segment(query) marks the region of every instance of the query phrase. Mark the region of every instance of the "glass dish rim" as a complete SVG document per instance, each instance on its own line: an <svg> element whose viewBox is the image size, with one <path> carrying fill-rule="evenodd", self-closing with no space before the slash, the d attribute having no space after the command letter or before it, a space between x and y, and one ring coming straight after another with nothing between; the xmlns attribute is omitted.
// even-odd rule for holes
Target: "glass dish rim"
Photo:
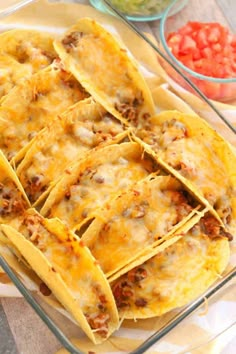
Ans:
<svg viewBox="0 0 236 354"><path fill-rule="evenodd" d="M206 81L207 81L224 84L222 83L236 83L236 77L234 78L216 78L200 74L191 70L191 69L187 67L179 61L176 58L172 53L167 44L165 37L165 28L166 22L168 18L170 15L169 13L171 10L176 4L178 0L173 0L173 1L166 9L163 13L163 15L160 20L160 40L163 47L167 54L171 59L174 63L176 65L180 68L182 69L193 77L196 78Z"/></svg>

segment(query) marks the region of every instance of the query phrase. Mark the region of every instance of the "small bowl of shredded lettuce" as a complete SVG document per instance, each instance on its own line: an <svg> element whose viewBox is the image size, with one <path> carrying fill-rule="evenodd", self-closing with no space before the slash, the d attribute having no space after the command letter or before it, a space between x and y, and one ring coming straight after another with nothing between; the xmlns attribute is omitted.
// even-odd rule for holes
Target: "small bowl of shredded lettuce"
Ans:
<svg viewBox="0 0 236 354"><path fill-rule="evenodd" d="M113 7L119 11L124 15L130 20L137 21L144 21L160 19L165 11L169 5L173 3L173 0L109 0L109 2ZM90 0L91 4L96 8L104 12L110 12L106 5L102 0ZM176 2L175 10L173 14L181 10L188 0L180 0Z"/></svg>

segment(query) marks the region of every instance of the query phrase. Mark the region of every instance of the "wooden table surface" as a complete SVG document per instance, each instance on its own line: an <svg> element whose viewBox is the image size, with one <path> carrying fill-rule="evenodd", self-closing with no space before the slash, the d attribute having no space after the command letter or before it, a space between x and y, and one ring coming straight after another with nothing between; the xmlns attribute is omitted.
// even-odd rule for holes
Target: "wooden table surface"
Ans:
<svg viewBox="0 0 236 354"><path fill-rule="evenodd" d="M5 298L0 300L0 354L54 354L61 346L54 336L42 322L26 302L22 299ZM180 25L186 22L187 19L192 19L192 16L198 14L199 18L206 21L212 20L212 16L221 23L231 27L231 29L236 33L236 0L190 0L191 8L189 5L174 17L176 22ZM155 36L158 34L159 20L147 23L137 23L137 26L141 29L151 33ZM235 354L236 343L232 344L227 348L224 354ZM85 0L75 0L74 2L86 4L89 2ZM68 0L64 0L64 2L71 2ZM34 330L32 334L32 327Z"/></svg>

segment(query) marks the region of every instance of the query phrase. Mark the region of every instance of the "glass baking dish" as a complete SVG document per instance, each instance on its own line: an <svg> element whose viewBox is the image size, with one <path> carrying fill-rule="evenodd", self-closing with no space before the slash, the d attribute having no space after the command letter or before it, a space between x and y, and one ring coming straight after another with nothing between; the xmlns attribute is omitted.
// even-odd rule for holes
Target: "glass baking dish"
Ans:
<svg viewBox="0 0 236 354"><path fill-rule="evenodd" d="M141 322L137 322L125 321L119 330L109 340L110 349L105 353L127 353L140 354L146 352L154 353L162 351L164 338L167 334L173 336L180 336L192 326L192 321L196 320L200 323L200 327L214 327L212 331L201 332L201 335L189 334L185 344L178 348L177 346L170 348L170 353L180 354L189 352L208 344L212 341L221 336L227 330L235 325L236 321L236 304L232 302L230 310L227 308L221 313L217 313L216 309L218 308L220 302L225 302L231 295L236 293L235 275L236 275L235 263L234 262L220 280L204 294L189 305L177 311L173 311L162 317L143 321L143 328ZM79 353L96 352L96 347L87 341L79 328L63 315L53 309L34 292L29 292L19 278L8 266L2 257L0 257L0 265L22 293L25 298L62 344L70 353ZM170 61L159 49L157 45L152 42L149 37L138 31L137 27L132 24L128 24L126 28L126 35L131 31L147 43L151 46L156 55L161 55L166 61ZM235 129L232 125L216 107L205 96L198 92L201 98L218 117L223 120L229 132L235 134ZM214 325L210 319L208 324L207 314L214 312L216 311ZM121 21L127 21L120 14L116 12ZM187 80L189 85L192 85L191 81ZM133 340L127 339L130 335ZM96 10L92 9L94 15ZM42 26L38 19L39 26ZM35 19L36 24L37 26L37 19ZM179 75L183 76L180 71Z"/></svg>
<svg viewBox="0 0 236 354"><path fill-rule="evenodd" d="M177 333L180 323L187 328L191 321L191 316L189 323L185 319L192 314L199 317L204 316L204 312L210 311L221 301L226 301L230 294L236 294L236 267L234 267L223 276L221 280L208 289L205 293L190 304L177 311L172 311L166 315L162 316L161 320L156 322L151 335L143 338L143 342L139 345L127 351L127 350L114 344L114 348L119 349L119 353L141 354L147 352L151 347L158 350L158 342L171 331L175 331ZM27 301L68 352L74 354L86 354L79 346L74 344L74 341L68 338L73 332L76 333L76 329L71 330L71 325L66 318L59 315L54 311L38 296L28 290L23 283L10 268L2 256L0 256L0 265ZM187 353L211 342L228 330L233 329L236 324L236 305L226 310L214 325L214 334L206 334L199 337L192 338L191 343L186 343L184 350L175 350L176 354ZM131 321L126 321L125 327L128 331L129 326L132 331ZM115 333L115 336L119 337L119 332L123 330L122 328ZM94 345L88 353L94 353ZM82 334L78 331L77 335L81 337ZM109 341L112 343L112 336ZM69 330L65 327L69 326Z"/></svg>
<svg viewBox="0 0 236 354"><path fill-rule="evenodd" d="M0 18L11 14L12 13L33 2L34 0L19 0L0 0Z"/></svg>

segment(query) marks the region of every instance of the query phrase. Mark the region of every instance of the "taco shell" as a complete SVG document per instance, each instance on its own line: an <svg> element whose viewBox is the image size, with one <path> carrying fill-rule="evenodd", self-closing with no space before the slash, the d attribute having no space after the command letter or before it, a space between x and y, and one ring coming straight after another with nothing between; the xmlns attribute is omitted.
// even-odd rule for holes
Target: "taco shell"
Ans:
<svg viewBox="0 0 236 354"><path fill-rule="evenodd" d="M35 30L15 29L0 34L0 60L1 74L0 93L0 97L5 96L14 86L18 84L19 80L29 78L35 73L50 65L57 55L53 47L53 41L54 39L50 34L41 32Z"/></svg>
<svg viewBox="0 0 236 354"><path fill-rule="evenodd" d="M91 340L95 343L99 343L105 340L114 330L118 328L119 323L117 311L111 290L98 264L89 251L80 241L78 237L70 231L57 219L46 220L33 209L29 209L25 214L20 225L17 220L18 231L12 227L7 225L1 226L3 232L7 237L19 251L37 274L44 282L66 309L72 314L74 318Z"/></svg>
<svg viewBox="0 0 236 354"><path fill-rule="evenodd" d="M121 47L117 40L99 24L90 18L82 18L73 27L69 29L61 40L55 40L54 45L55 49L62 60L67 70L71 72L88 92L109 112L118 119L125 123L129 122L133 125L137 126L148 117L154 114L155 110L153 100L150 91L133 58L128 54L127 49Z"/></svg>
<svg viewBox="0 0 236 354"><path fill-rule="evenodd" d="M143 319L161 315L185 305L207 290L223 273L229 261L230 253L229 241L236 232L236 156L232 147L203 120L193 113L186 114L176 111L163 111L157 115L156 109L170 109L173 96L152 73L145 80L138 64L126 48L99 23L89 18L82 18L60 38L36 31L14 30L0 34L0 63L2 79L0 83L0 252L29 290L41 295L46 302L76 323L95 344L103 343L118 329L123 319ZM5 275L0 268L0 283Z"/></svg>
<svg viewBox="0 0 236 354"><path fill-rule="evenodd" d="M67 167L69 165L82 158L86 152L94 148L103 144L111 144L123 139L129 133L123 129L120 122L110 117L104 109L90 98L88 98L77 103L55 119L36 135L26 153L24 158L17 168L17 174L26 192L31 203L40 202L53 184L55 184L58 179Z"/></svg>
<svg viewBox="0 0 236 354"><path fill-rule="evenodd" d="M216 211L215 216L221 219L225 226L234 234L236 231L236 159L236 155L229 143L214 130L209 126L207 122L195 115L189 115L174 111L166 111L150 118L150 124L149 129L141 130L138 134L147 148L151 148L154 152L160 165L170 166L172 173L191 189L193 193L204 202L208 207L211 206L212 212Z"/></svg>
<svg viewBox="0 0 236 354"><path fill-rule="evenodd" d="M21 150L30 142L35 135L60 113L61 113L70 106L82 99L88 96L74 78L57 65L53 65L37 73L30 78L21 82L16 86L1 100L0 113L0 147L9 161L14 157L17 162L22 156Z"/></svg>
<svg viewBox="0 0 236 354"><path fill-rule="evenodd" d="M125 143L111 145L91 151L85 158L81 159L66 172L50 192L46 201L40 212L45 216L50 217L58 217L72 229L79 229L81 225L92 219L95 213L98 213L105 203L114 198L120 192L137 181L147 177L150 172L153 172L159 168L154 165L152 160L144 156L142 147L138 143L123 142Z"/></svg>
<svg viewBox="0 0 236 354"><path fill-rule="evenodd" d="M4 155L0 149L0 223L10 223L12 219L18 215L21 215L30 205L30 204L23 188L15 172L9 163Z"/></svg>
<svg viewBox="0 0 236 354"><path fill-rule="evenodd" d="M187 232L183 226L182 233L182 237L173 244L162 250L144 263L137 266L111 283L112 290L115 297L119 312L120 317L129 319L148 318L162 315L169 311L185 305L205 292L222 274L228 263L230 254L229 243L227 238L214 235L209 228L210 234L206 234L206 218L209 216L205 216ZM219 223L216 219L212 223Z"/></svg>
<svg viewBox="0 0 236 354"><path fill-rule="evenodd" d="M119 272L120 273L126 266L131 267L132 263L144 256L151 257L153 249L162 244L167 240L172 237L173 233L181 227L185 222L193 217L200 206L195 205L183 189L183 186L174 178L170 176L150 176L145 179L133 185L107 204L101 212L97 213L97 216L82 236L82 240L89 248L94 256L99 262L104 272L108 278Z"/></svg>

